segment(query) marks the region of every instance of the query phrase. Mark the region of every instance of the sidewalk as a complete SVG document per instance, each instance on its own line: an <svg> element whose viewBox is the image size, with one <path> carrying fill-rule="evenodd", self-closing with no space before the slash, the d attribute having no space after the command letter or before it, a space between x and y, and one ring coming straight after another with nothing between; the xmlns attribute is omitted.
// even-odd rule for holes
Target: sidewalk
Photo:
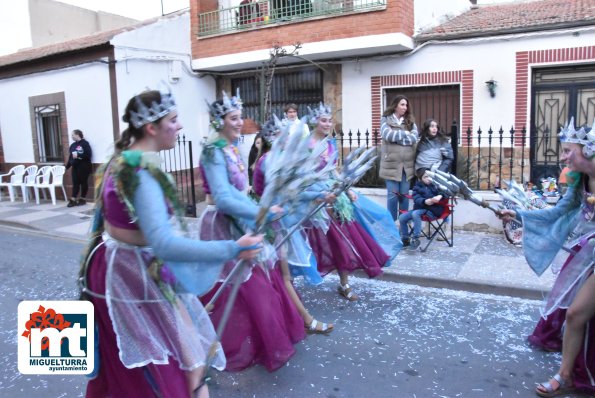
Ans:
<svg viewBox="0 0 595 398"><path fill-rule="evenodd" d="M541 277L537 277L531 270L523 257L522 250L507 243L503 235L461 231L454 231L454 247L450 247L444 242L434 241L425 253L402 250L390 267L386 268L381 279L427 286L539 299L543 298L553 284L554 276L548 269ZM49 236L77 240L82 242L86 241L93 212L93 204L89 204L68 208L66 202L60 201L54 206L48 200L37 206L34 202L25 203L21 201L11 202L5 199L0 202L0 226L4 226L25 229ZM196 210L200 214L204 208L204 203L199 203ZM196 225L196 219L189 219L189 225Z"/></svg>

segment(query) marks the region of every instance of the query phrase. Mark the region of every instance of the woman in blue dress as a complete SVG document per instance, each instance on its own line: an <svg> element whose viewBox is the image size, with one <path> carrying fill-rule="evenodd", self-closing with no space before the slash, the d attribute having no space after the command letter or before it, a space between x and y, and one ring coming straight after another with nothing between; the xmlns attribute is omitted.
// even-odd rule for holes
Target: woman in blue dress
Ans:
<svg viewBox="0 0 595 398"><path fill-rule="evenodd" d="M251 246L261 241L262 237L245 236L237 240L203 242L183 236L183 214L172 178L161 170L159 151L173 148L181 126L172 94L151 90L133 97L128 103L123 118L128 125L115 145L115 154L99 169L95 214L90 242L81 273L83 296L93 302L99 343L98 354L100 361L96 376L87 384L86 397L118 397L137 398L154 397L173 398L208 397L208 389L200 383L208 353L216 335L207 313L196 296L209 289L214 283L224 263L235 258L251 259L258 253ZM213 366L219 369L225 368L225 357L219 348L213 355Z"/></svg>
<svg viewBox="0 0 595 398"><path fill-rule="evenodd" d="M322 283L322 278L318 272L315 257L309 244L304 229L300 227L291 235L285 244L281 247L279 265L282 271L286 288L304 321L306 331L310 333L320 333L325 334L331 332L335 326L317 320L308 312L294 288L291 277L303 276L307 284L316 285ZM262 153L256 162L256 166L254 171L253 186L254 193L260 198L263 194L266 184L265 171L267 166L268 152L282 127L277 118L271 118L262 128L261 132L263 139ZM281 237L294 226L305 212L305 206L297 204L300 209L292 209L293 213L280 219L280 229L277 234Z"/></svg>
<svg viewBox="0 0 595 398"><path fill-rule="evenodd" d="M295 352L294 344L305 338L304 322L285 287L281 270L277 267L274 252L268 251L269 256L256 263L243 275L244 279L232 308L228 324L221 337L221 343L227 359L227 370L238 371L259 363L272 372L284 365ZM229 98L224 94L222 99L214 102L210 107L212 133L205 146L200 161L200 168L203 178L203 185L208 205L200 220L199 239L208 241L232 238L254 229L259 208L247 195L248 182L247 167L236 146L243 124L241 99L237 97ZM211 316L214 325L218 327L231 289L229 284L215 303ZM221 284L217 284L207 295L200 298L207 304ZM234 262L228 262L223 269L222 280L234 266ZM281 208L273 205L272 212L282 212Z"/></svg>
<svg viewBox="0 0 595 398"><path fill-rule="evenodd" d="M349 274L358 269L363 270L370 278L382 274L382 267L389 264L391 259L396 255L402 246L399 234L393 222L389 221L387 225L388 230L383 232L383 241L388 235L395 238L388 244L393 246L386 251L368 231L373 232L372 226L366 229L360 220L364 221L365 217L356 215L356 210L362 206L353 206L360 200L358 194L350 189L335 196L333 192L335 186L343 182L337 181L337 174L333 171L320 189L322 194L319 198L334 199L332 207L326 207L331 219L326 232L323 228L314 227L307 230L308 237L317 261L319 271L323 276L335 270L339 275L340 283L338 290L340 295L350 301L354 301L359 298L352 290L348 282ZM311 139L313 146L331 133L333 124L331 108L321 103L319 107L314 110L310 109L309 123L312 128ZM322 169L329 161L336 158L334 154L337 150L335 140L328 140L327 150L322 153L320 161ZM386 217L391 216L385 211ZM380 237L379 229L376 234Z"/></svg>
<svg viewBox="0 0 595 398"><path fill-rule="evenodd" d="M552 289L547 298L543 315L529 339L532 344L548 350L562 350L562 361L558 372L547 382L541 383L536 390L537 395L544 397L564 395L577 388L591 393L595 392L595 269L595 133L593 129L587 134L583 128L576 131L572 121L560 132L561 148L561 160L570 170L567 177L569 187L562 200L553 208L528 211L502 209L502 218L507 219L515 217L523 222L523 246L527 262L539 276L551 265L556 266L563 263Z"/></svg>

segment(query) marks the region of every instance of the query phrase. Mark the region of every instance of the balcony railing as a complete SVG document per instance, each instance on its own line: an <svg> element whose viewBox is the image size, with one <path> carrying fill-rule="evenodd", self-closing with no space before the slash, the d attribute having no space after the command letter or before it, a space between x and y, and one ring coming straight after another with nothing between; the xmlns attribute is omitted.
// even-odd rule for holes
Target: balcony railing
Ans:
<svg viewBox="0 0 595 398"><path fill-rule="evenodd" d="M386 8L386 0L251 0L245 0L238 6L216 10L199 14L199 36L206 36L213 35L273 24L291 23L322 16L330 16L348 13L370 11Z"/></svg>

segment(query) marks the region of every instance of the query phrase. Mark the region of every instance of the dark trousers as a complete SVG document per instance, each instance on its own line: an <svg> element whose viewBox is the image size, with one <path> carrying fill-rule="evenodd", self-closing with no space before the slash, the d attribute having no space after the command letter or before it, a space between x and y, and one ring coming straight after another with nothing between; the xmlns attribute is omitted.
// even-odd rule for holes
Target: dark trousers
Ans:
<svg viewBox="0 0 595 398"><path fill-rule="evenodd" d="M72 181L73 185L72 196L73 198L77 198L80 189L81 194L81 198L86 198L88 190L88 178L92 171L92 167L90 163L82 163L72 167Z"/></svg>

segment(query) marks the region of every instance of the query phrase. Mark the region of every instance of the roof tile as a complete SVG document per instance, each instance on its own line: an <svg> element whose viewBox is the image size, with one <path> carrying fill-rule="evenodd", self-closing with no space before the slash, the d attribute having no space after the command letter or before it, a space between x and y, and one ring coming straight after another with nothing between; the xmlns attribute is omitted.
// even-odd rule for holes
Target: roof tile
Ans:
<svg viewBox="0 0 595 398"><path fill-rule="evenodd" d="M507 33L512 30L516 31L523 30L532 30L538 27L546 28L552 26L592 21L595 25L595 0L539 0L482 6L472 9L428 31L419 34L416 39L422 41L433 39L447 38L453 36L472 36L484 33Z"/></svg>
<svg viewBox="0 0 595 398"><path fill-rule="evenodd" d="M188 10L183 10L161 17L157 17L149 19L126 26L107 31L100 32L63 42L33 48L29 48L7 55L0 57L0 67L43 58L49 56L90 48L104 44L107 44L117 35L127 31L131 31L153 23L162 18L170 18L184 14Z"/></svg>

